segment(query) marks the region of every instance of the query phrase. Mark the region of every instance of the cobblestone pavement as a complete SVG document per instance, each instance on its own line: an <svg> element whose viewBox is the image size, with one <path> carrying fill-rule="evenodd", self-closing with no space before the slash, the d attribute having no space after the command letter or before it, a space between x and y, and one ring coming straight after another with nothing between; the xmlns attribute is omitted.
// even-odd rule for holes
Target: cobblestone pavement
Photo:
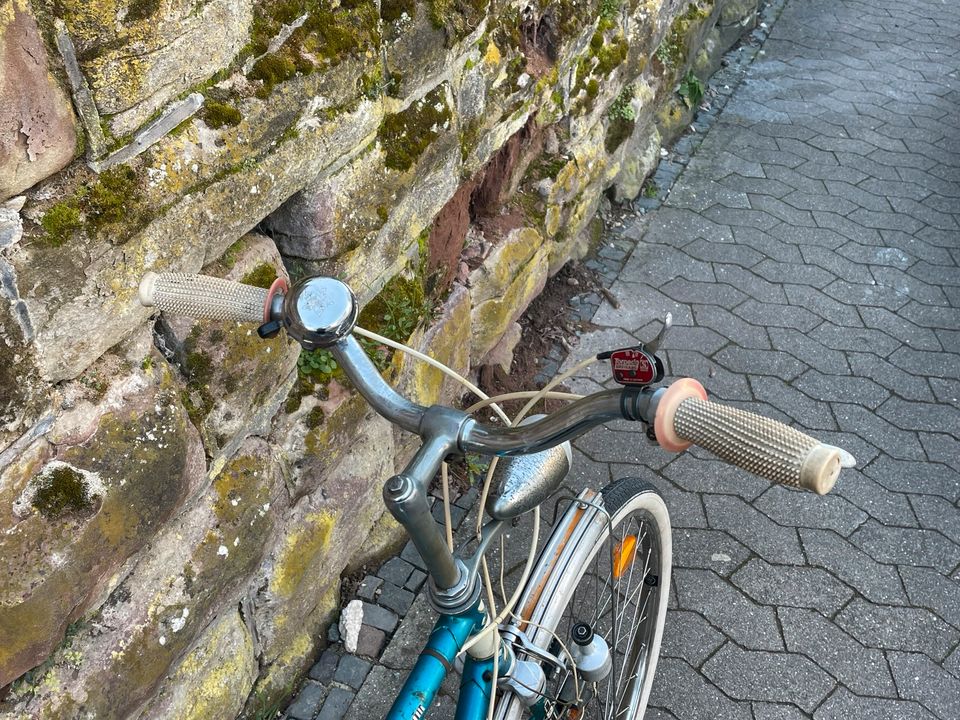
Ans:
<svg viewBox="0 0 960 720"><path fill-rule="evenodd" d="M673 375L699 377L714 398L784 420L854 453L859 465L843 474L833 494L822 498L767 485L694 450L675 457L649 447L633 427L596 430L576 443L574 488L632 474L652 480L666 497L674 527L674 586L649 719L833 720L960 719L960 125L960 5L942 0L790 0L757 58L659 209L626 223L609 238L609 257L633 248L611 288L621 307L601 304L572 359L652 338L668 310L676 323L665 353ZM375 658L397 624L397 613L407 615L378 663L326 653L289 714L290 718L378 718L429 630L433 614L414 593L424 581L410 548L362 586L364 597L378 604L361 639ZM452 718L453 681L441 694L435 717ZM599 369L573 383L580 390L598 389L606 374Z"/></svg>

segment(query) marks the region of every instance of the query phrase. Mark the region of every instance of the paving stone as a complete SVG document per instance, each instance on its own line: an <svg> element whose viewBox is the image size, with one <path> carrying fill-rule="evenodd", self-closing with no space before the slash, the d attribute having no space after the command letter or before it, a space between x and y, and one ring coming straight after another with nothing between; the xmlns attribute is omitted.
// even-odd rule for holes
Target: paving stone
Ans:
<svg viewBox="0 0 960 720"><path fill-rule="evenodd" d="M779 608L778 613L788 651L803 653L842 684L859 694L881 697L897 697L897 692L884 655L881 651L865 647L835 624L813 610L786 608Z"/></svg>
<svg viewBox="0 0 960 720"><path fill-rule="evenodd" d="M713 359L708 358L700 353L688 351L668 350L664 355L667 372L667 383L679 377L689 377L698 378L704 386L711 398L727 401L750 399L751 393L748 382L742 373L729 370Z"/></svg>
<svg viewBox="0 0 960 720"><path fill-rule="evenodd" d="M795 380L793 386L813 399L830 402L851 403L855 402L867 408L874 409L890 396L890 392L869 379L859 377L824 374L815 369L811 369Z"/></svg>
<svg viewBox="0 0 960 720"><path fill-rule="evenodd" d="M801 306L825 320L847 327L859 327L863 325L857 308L840 302L828 296L821 291L807 285L785 284L784 290L790 303Z"/></svg>
<svg viewBox="0 0 960 720"><path fill-rule="evenodd" d="M851 472L838 483L833 492L845 498L883 524L904 527L919 527L908 498L902 492L892 492L859 472Z"/></svg>
<svg viewBox="0 0 960 720"><path fill-rule="evenodd" d="M747 500L753 500L769 487L768 482L721 461L700 459L688 452L677 455L661 472L681 488L690 491L737 495Z"/></svg>
<svg viewBox="0 0 960 720"><path fill-rule="evenodd" d="M939 465L928 463L915 463L900 461L882 455L865 469L865 474L869 476L891 491L929 494L943 497L953 503L960 498L960 473Z"/></svg>
<svg viewBox="0 0 960 720"><path fill-rule="evenodd" d="M820 246L801 245L800 250L804 261L818 266L835 276L854 283L872 283L875 279L871 273L869 267L863 264L851 261L833 250Z"/></svg>
<svg viewBox="0 0 960 720"><path fill-rule="evenodd" d="M776 625L773 609L756 604L735 588L710 571L678 568L673 572L680 608L698 612L724 633L743 646L758 649L778 650L784 647Z"/></svg>
<svg viewBox="0 0 960 720"><path fill-rule="evenodd" d="M849 366L845 354L839 351L829 349L812 338L811 334L791 329L779 327L772 327L767 330L774 348L798 359L824 373L845 375L849 373Z"/></svg>
<svg viewBox="0 0 960 720"><path fill-rule="evenodd" d="M765 329L751 324L731 313L725 309L710 305L692 305L696 325L714 329L721 337L728 338L743 348L770 349L771 345L769 338ZM672 338L668 344L672 346Z"/></svg>
<svg viewBox="0 0 960 720"><path fill-rule="evenodd" d="M936 665L928 658L921 654L888 652L888 660L900 693L901 697L919 702L931 710L943 720L960 717L960 680Z"/></svg>
<svg viewBox="0 0 960 720"><path fill-rule="evenodd" d="M921 527L937 530L955 543L960 544L960 513L956 507L944 498L937 496L923 496L915 495L910 497L912 507ZM953 471L943 469L948 473Z"/></svg>
<svg viewBox="0 0 960 720"><path fill-rule="evenodd" d="M380 578L395 585L403 585L413 571L414 566L405 560L399 557L394 557L385 562L378 571L377 574Z"/></svg>
<svg viewBox="0 0 960 720"><path fill-rule="evenodd" d="M873 520L869 520L851 536L851 541L880 562L910 565L921 567L934 567L943 572L950 572L956 567L960 556L960 548L936 531L910 528L889 528L881 525Z"/></svg>
<svg viewBox="0 0 960 720"><path fill-rule="evenodd" d="M659 662L649 704L655 708L667 709L677 717L686 720L751 720L751 711L747 704L735 702L709 683L683 660L671 658L664 658Z"/></svg>
<svg viewBox="0 0 960 720"><path fill-rule="evenodd" d="M427 577L426 573L418 569L414 569L410 577L405 584L405 588L413 592L417 592L423 585Z"/></svg>
<svg viewBox="0 0 960 720"><path fill-rule="evenodd" d="M870 327L878 329L899 341L919 350L930 350L937 351L942 349L936 333L926 328L922 328L909 322L901 316L883 308L860 307L860 313L865 323Z"/></svg>
<svg viewBox="0 0 960 720"><path fill-rule="evenodd" d="M674 528L673 533L673 554L675 567L709 569L722 576L728 576L749 557L751 551L724 532L713 530L682 528Z"/></svg>
<svg viewBox="0 0 960 720"><path fill-rule="evenodd" d="M761 253L763 257L769 258L782 263L802 263L803 259L796 245L780 237L780 226L773 228L769 233L752 228L734 228L733 233L736 243L740 245L746 245Z"/></svg>
<svg viewBox="0 0 960 720"><path fill-rule="evenodd" d="M758 401L769 403L794 420L796 425L807 430L837 430L830 406L825 403L817 403L777 378L758 376L749 376L749 380L755 396Z"/></svg>
<svg viewBox="0 0 960 720"><path fill-rule="evenodd" d="M331 689L316 720L340 720L345 716L355 697L355 693L349 690L342 688L336 687Z"/></svg>
<svg viewBox="0 0 960 720"><path fill-rule="evenodd" d="M827 347L837 350L847 350L873 353L882 357L888 356L901 346L900 342L883 332L874 329L864 328L839 326L826 321L811 332L811 337Z"/></svg>
<svg viewBox="0 0 960 720"><path fill-rule="evenodd" d="M769 562L787 564L803 564L804 560L796 534L796 530L778 525L754 508L737 498L731 496L711 495L703 495L708 521L712 528L725 531Z"/></svg>
<svg viewBox="0 0 960 720"><path fill-rule="evenodd" d="M412 541L408 541L401 553L400 557L412 565L422 570L426 569L422 559Z"/></svg>
<svg viewBox="0 0 960 720"><path fill-rule="evenodd" d="M956 678L960 678L960 646L958 646L942 664L947 671L953 674Z"/></svg>
<svg viewBox="0 0 960 720"><path fill-rule="evenodd" d="M809 716L794 705L754 702L752 704L755 720L806 720Z"/></svg>
<svg viewBox="0 0 960 720"><path fill-rule="evenodd" d="M930 401L934 399L929 385L924 378L908 373L873 354L847 351L846 355L854 375L868 377L897 395L909 400L924 401Z"/></svg>
<svg viewBox="0 0 960 720"><path fill-rule="evenodd" d="M882 307L894 312L908 303L909 297L899 288L881 285L876 283L851 283L845 280L836 280L822 289L826 294L841 302L858 306L871 306Z"/></svg>
<svg viewBox="0 0 960 720"><path fill-rule="evenodd" d="M319 659L310 669L308 673L308 677L322 685L326 685L332 680L338 664L340 656L334 651L326 648Z"/></svg>
<svg viewBox="0 0 960 720"><path fill-rule="evenodd" d="M899 459L912 460L924 460L923 450L915 434L903 431L880 418L874 412L853 404L832 403L834 415L841 430L859 435L874 446L883 449L891 455Z"/></svg>
<svg viewBox="0 0 960 720"><path fill-rule="evenodd" d="M358 598L371 602L375 599L377 592L383 583L382 579L371 575L367 575L360 584L357 589L356 594Z"/></svg>
<svg viewBox="0 0 960 720"><path fill-rule="evenodd" d="M801 529L799 533L807 556L812 565L823 567L837 577L855 588L871 601L882 603L906 603L907 599L896 571L892 566L881 564L832 531L811 529Z"/></svg>
<svg viewBox="0 0 960 720"><path fill-rule="evenodd" d="M934 715L915 702L869 697L859 697L843 687L839 687L816 711L813 716L814 720L876 720L880 718L884 720L939 720Z"/></svg>
<svg viewBox="0 0 960 720"><path fill-rule="evenodd" d="M747 298L745 294L732 286L713 282L692 282L682 278L676 278L659 287L663 294L677 302L682 304L699 303L697 304L709 303L722 306L729 309L737 305Z"/></svg>
<svg viewBox="0 0 960 720"><path fill-rule="evenodd" d="M890 289L900 297L928 305L937 305L944 306L949 304L948 297L942 288L925 282L911 274L895 267L871 267L870 271L877 285Z"/></svg>
<svg viewBox="0 0 960 720"><path fill-rule="evenodd" d="M342 657L336 669L334 680L339 683L349 686L355 690L359 689L364 680L371 668L371 663L353 655L347 654Z"/></svg>
<svg viewBox="0 0 960 720"><path fill-rule="evenodd" d="M942 619L951 624L956 628L960 628L960 584L954 579L947 577L931 568L900 566L899 571L910 600L914 605L930 609Z"/></svg>
<svg viewBox="0 0 960 720"><path fill-rule="evenodd" d="M387 634L382 630L369 625L363 624L359 635L357 649L356 653L361 656L378 659L386 646L387 638Z"/></svg>
<svg viewBox="0 0 960 720"><path fill-rule="evenodd" d="M927 610L913 607L895 607L873 604L857 597L836 616L836 623L868 647L924 653L937 661L943 660L960 638L960 633Z"/></svg>
<svg viewBox="0 0 960 720"><path fill-rule="evenodd" d="M848 536L868 518L867 514L840 496L833 493L821 497L806 491L796 490L781 486L772 486L765 494L752 504L779 525L798 527L832 529L844 536Z"/></svg>
<svg viewBox="0 0 960 720"><path fill-rule="evenodd" d="M731 372L742 374L752 373L776 376L787 381L792 380L807 370L808 366L796 358L783 352L738 348L728 346L714 355L716 362Z"/></svg>
<svg viewBox="0 0 960 720"><path fill-rule="evenodd" d="M703 673L727 694L736 699L788 703L794 703L809 714L836 686L836 681L824 672L813 662L800 654L753 651L741 649L728 643L704 664Z"/></svg>
<svg viewBox="0 0 960 720"><path fill-rule="evenodd" d="M818 568L772 565L758 558L753 558L731 576L731 582L760 604L818 609L825 614L832 614L841 608L853 595L853 591L823 570Z"/></svg>
<svg viewBox="0 0 960 720"><path fill-rule="evenodd" d="M286 710L286 714L295 720L313 720L319 710L324 697L324 688L320 685L314 682L308 681L303 686L292 703Z"/></svg>
<svg viewBox="0 0 960 720"><path fill-rule="evenodd" d="M414 594L408 590L397 586L391 583L384 583L381 593L378 599L378 603L382 606L391 610L401 616L405 614L414 600Z"/></svg>
<svg viewBox="0 0 960 720"><path fill-rule="evenodd" d="M398 622L398 618L395 612L375 604L364 602L362 619L363 623L382 630L386 633L391 633L396 627Z"/></svg>
<svg viewBox="0 0 960 720"><path fill-rule="evenodd" d="M815 288L823 288L836 281L836 276L832 273L819 267L813 266L803 263L789 263L777 262L771 259L765 259L754 266L751 270L770 282L800 284L811 286ZM809 329L800 326L798 329Z"/></svg>
<svg viewBox="0 0 960 720"><path fill-rule="evenodd" d="M702 616L690 611L677 610L667 613L661 649L662 657L681 658L696 668L725 641L725 637L715 630Z"/></svg>

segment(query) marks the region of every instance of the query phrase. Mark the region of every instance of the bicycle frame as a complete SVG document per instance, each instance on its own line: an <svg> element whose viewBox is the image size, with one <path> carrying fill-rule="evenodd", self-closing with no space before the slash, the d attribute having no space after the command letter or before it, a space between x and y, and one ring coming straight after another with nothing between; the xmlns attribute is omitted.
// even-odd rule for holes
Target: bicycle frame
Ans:
<svg viewBox="0 0 960 720"><path fill-rule="evenodd" d="M385 720L421 720L426 714L448 672L452 671L455 658L469 637L483 626L486 616L479 600L474 607L464 613L456 615L440 615L427 642ZM482 720L486 715L493 686L493 659L479 660L467 655L461 677L460 691L455 720Z"/></svg>

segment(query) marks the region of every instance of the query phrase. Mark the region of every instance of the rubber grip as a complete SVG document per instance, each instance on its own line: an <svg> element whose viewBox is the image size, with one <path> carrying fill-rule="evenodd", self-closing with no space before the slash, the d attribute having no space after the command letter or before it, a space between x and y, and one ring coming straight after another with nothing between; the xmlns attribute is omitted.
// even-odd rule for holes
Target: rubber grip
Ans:
<svg viewBox="0 0 960 720"><path fill-rule="evenodd" d="M678 404L673 412L672 425L676 435L709 450L725 461L773 482L795 487L805 488L822 495L831 490L843 465L841 451L782 423L753 413L711 402L699 397L687 397Z"/></svg>
<svg viewBox="0 0 960 720"><path fill-rule="evenodd" d="M148 272L141 281L139 288L139 299L141 304L147 307L155 306L164 312L201 319L229 320L262 323L268 298L268 290L214 277L176 273L158 273Z"/></svg>

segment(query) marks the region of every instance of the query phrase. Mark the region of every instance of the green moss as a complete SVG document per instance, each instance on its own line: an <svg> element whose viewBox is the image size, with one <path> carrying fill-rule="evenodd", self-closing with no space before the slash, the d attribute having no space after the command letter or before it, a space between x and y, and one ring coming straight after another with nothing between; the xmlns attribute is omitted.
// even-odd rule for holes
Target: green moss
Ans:
<svg viewBox="0 0 960 720"><path fill-rule="evenodd" d="M134 22L150 18L156 14L160 8L161 4L161 0L130 0L125 18L125 22Z"/></svg>
<svg viewBox="0 0 960 720"><path fill-rule="evenodd" d="M37 477L32 505L47 519L56 519L69 514L90 512L95 508L99 495L91 494L83 474L69 466L61 465Z"/></svg>
<svg viewBox="0 0 960 720"><path fill-rule="evenodd" d="M322 408L318 406L312 409L307 415L304 422L307 427L311 430L318 428L325 422L326 416Z"/></svg>
<svg viewBox="0 0 960 720"><path fill-rule="evenodd" d="M293 77L297 71L294 61L285 54L277 53L272 53L263 56L256 62L247 78L261 81L262 85L257 94L261 97L266 97L271 93L276 85L286 81Z"/></svg>
<svg viewBox="0 0 960 720"><path fill-rule="evenodd" d="M376 209L377 216L382 223L386 223L389 217L389 211L387 207L383 205L379 205Z"/></svg>
<svg viewBox="0 0 960 720"><path fill-rule="evenodd" d="M451 115L445 96L444 86L441 86L400 113L392 114L385 117L378 132L378 137L385 154L385 163L387 167L401 171L409 169L426 149L448 125Z"/></svg>
<svg viewBox="0 0 960 720"><path fill-rule="evenodd" d="M276 268L271 264L267 262L262 262L242 277L240 281L241 283L267 289L269 289L278 276Z"/></svg>
<svg viewBox="0 0 960 720"><path fill-rule="evenodd" d="M627 57L628 51L628 44L624 35L619 35L610 42L605 44L596 54L597 62L595 71L601 75L606 76L621 65Z"/></svg>
<svg viewBox="0 0 960 720"><path fill-rule="evenodd" d="M393 22L399 20L405 13L409 18L414 18L416 13L416 4L415 0L382 0L381 4L380 15L385 22Z"/></svg>
<svg viewBox="0 0 960 720"><path fill-rule="evenodd" d="M242 116L239 110L228 104L211 100L207 100L203 106L202 117L206 124L213 128L220 128L226 126L235 126L240 124Z"/></svg>
<svg viewBox="0 0 960 720"><path fill-rule="evenodd" d="M96 235L102 235L113 244L122 244L129 236L128 231L140 228L151 218L152 214L146 203L136 171L126 165L120 165L104 171L94 183L81 185L72 197L51 207L40 221L45 233L44 241L56 247L70 239L75 231L82 229Z"/></svg>
<svg viewBox="0 0 960 720"><path fill-rule="evenodd" d="M477 27L485 15L490 0L427 0L429 16L434 28L446 30L448 37L448 46L454 41L464 38Z"/></svg>
<svg viewBox="0 0 960 720"><path fill-rule="evenodd" d="M79 210L70 203L57 203L46 212L41 220L41 224L46 234L45 239L48 244L59 247L72 237L73 233L80 228L82 224Z"/></svg>

